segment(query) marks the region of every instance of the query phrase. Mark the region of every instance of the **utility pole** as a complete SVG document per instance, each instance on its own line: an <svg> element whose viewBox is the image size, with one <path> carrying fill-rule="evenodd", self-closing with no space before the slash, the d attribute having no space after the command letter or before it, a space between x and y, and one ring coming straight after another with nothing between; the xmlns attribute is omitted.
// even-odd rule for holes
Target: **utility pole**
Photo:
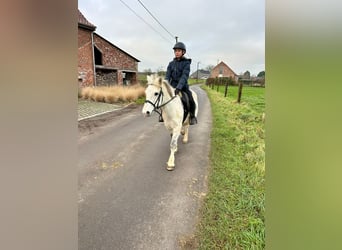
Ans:
<svg viewBox="0 0 342 250"><path fill-rule="evenodd" d="M198 84L199 72L199 66L200 62L197 62L197 79L196 83Z"/></svg>
<svg viewBox="0 0 342 250"><path fill-rule="evenodd" d="M176 42L177 44L178 40L178 36L175 36Z"/></svg>

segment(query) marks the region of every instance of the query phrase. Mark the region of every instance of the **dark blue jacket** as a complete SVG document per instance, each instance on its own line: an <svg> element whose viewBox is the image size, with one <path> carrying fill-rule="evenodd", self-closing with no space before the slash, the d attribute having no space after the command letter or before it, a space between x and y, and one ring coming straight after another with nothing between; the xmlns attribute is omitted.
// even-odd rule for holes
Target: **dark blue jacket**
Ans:
<svg viewBox="0 0 342 250"><path fill-rule="evenodd" d="M185 90L189 88L188 81L190 70L191 59L188 59L184 57L183 56L180 60L174 59L168 65L166 74L165 79L169 81L169 82L173 87L181 90L183 89Z"/></svg>

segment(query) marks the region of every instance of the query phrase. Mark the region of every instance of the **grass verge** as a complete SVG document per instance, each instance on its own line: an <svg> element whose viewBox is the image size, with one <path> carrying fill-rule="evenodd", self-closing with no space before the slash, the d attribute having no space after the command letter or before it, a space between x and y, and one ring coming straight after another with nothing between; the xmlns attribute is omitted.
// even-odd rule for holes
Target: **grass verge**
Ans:
<svg viewBox="0 0 342 250"><path fill-rule="evenodd" d="M224 98L223 94L207 87L203 87L207 92L211 103L213 118L213 127L211 135L211 148L210 157L211 167L208 182L208 193L204 201L201 211L201 217L196 235L196 244L199 249L265 249L265 169L264 116L264 96L255 92L263 93L265 89L251 90L244 89L242 103L238 104L235 97Z"/></svg>

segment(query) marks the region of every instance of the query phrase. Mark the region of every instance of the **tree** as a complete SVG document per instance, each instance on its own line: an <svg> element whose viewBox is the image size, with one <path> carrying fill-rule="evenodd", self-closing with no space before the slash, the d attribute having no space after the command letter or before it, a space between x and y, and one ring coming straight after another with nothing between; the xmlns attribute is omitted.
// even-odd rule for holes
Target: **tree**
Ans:
<svg viewBox="0 0 342 250"><path fill-rule="evenodd" d="M156 74L157 72L158 76L162 76L166 75L166 71L163 70L163 66L159 66L156 70Z"/></svg>
<svg viewBox="0 0 342 250"><path fill-rule="evenodd" d="M159 66L156 70L157 74L158 73L163 71L163 66Z"/></svg>
<svg viewBox="0 0 342 250"><path fill-rule="evenodd" d="M144 73L151 74L152 72L153 71L149 68L150 69L146 69L145 68Z"/></svg>
<svg viewBox="0 0 342 250"><path fill-rule="evenodd" d="M212 71L212 69L216 66L210 65L209 65L204 69L210 72Z"/></svg>
<svg viewBox="0 0 342 250"><path fill-rule="evenodd" d="M261 77L265 78L265 71L262 71L258 73L257 77Z"/></svg>
<svg viewBox="0 0 342 250"><path fill-rule="evenodd" d="M243 74L243 78L246 79L250 79L251 75L250 77L250 72L248 70Z"/></svg>

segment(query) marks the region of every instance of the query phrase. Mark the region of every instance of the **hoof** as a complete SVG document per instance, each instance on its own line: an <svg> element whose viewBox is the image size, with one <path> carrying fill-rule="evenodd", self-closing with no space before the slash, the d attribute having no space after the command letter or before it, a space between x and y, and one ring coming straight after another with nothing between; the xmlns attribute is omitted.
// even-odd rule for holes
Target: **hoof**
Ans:
<svg viewBox="0 0 342 250"><path fill-rule="evenodd" d="M169 171L173 171L175 168L175 166L168 166L165 168Z"/></svg>

